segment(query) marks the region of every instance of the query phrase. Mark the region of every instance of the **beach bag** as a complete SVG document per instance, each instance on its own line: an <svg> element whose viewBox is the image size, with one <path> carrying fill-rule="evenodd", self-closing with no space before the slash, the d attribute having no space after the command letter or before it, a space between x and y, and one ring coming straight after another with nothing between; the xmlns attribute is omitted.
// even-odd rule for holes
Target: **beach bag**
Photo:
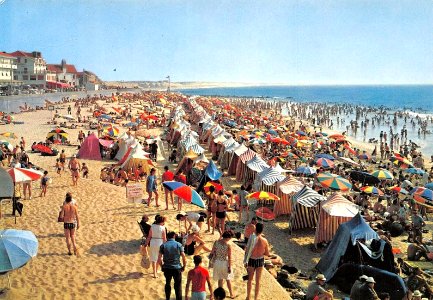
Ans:
<svg viewBox="0 0 433 300"><path fill-rule="evenodd" d="M150 266L151 265L149 256L148 255L146 256L142 256L141 261L141 266L146 269L148 269Z"/></svg>

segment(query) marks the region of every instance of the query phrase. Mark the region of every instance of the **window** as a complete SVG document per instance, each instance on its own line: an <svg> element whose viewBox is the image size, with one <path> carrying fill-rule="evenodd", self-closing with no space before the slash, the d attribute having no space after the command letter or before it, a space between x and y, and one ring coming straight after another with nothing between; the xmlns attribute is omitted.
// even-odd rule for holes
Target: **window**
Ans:
<svg viewBox="0 0 433 300"><path fill-rule="evenodd" d="M20 63L20 57L18 57L17 60L18 63Z"/></svg>
<svg viewBox="0 0 433 300"><path fill-rule="evenodd" d="M31 75L30 78L30 80L36 80L36 75Z"/></svg>
<svg viewBox="0 0 433 300"><path fill-rule="evenodd" d="M23 75L23 80L29 80L29 76L27 75Z"/></svg>
<svg viewBox="0 0 433 300"><path fill-rule="evenodd" d="M18 76L16 75L14 75L14 80L18 80Z"/></svg>
<svg viewBox="0 0 433 300"><path fill-rule="evenodd" d="M44 80L44 75L38 75L37 80Z"/></svg>
<svg viewBox="0 0 433 300"><path fill-rule="evenodd" d="M28 72L28 68L24 68L24 73L27 73Z"/></svg>
<svg viewBox="0 0 433 300"><path fill-rule="evenodd" d="M27 63L27 59L26 58L24 62Z"/></svg>

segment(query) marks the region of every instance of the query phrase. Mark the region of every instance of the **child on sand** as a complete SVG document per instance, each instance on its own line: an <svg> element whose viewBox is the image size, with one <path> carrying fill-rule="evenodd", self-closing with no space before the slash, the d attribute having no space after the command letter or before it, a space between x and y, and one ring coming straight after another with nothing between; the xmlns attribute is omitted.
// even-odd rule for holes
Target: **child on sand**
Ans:
<svg viewBox="0 0 433 300"><path fill-rule="evenodd" d="M57 175L58 173L61 177L61 175L60 171L62 170L62 164L60 163L60 159L56 159L56 163L55 166Z"/></svg>
<svg viewBox="0 0 433 300"><path fill-rule="evenodd" d="M41 187L42 191L41 192L40 197L45 197L46 195L48 182L50 178L48 176L48 171L44 171L44 174L42 178L41 179Z"/></svg>
<svg viewBox="0 0 433 300"><path fill-rule="evenodd" d="M88 178L89 169L88 168L86 164L84 163L82 163L82 167L81 169L83 172L83 178Z"/></svg>

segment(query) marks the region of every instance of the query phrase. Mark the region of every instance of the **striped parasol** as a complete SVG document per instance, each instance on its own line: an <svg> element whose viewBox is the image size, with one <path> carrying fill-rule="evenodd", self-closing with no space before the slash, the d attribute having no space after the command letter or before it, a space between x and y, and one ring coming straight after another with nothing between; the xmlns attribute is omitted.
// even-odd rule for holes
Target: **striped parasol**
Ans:
<svg viewBox="0 0 433 300"><path fill-rule="evenodd" d="M326 172L318 175L317 178L318 182L320 183L322 187L328 188L334 190L347 191L351 189L352 188L352 184L346 179L340 176Z"/></svg>
<svg viewBox="0 0 433 300"><path fill-rule="evenodd" d="M332 160L325 158L319 158L318 160L317 158L316 164L317 166L325 168L334 168L335 166Z"/></svg>
<svg viewBox="0 0 433 300"><path fill-rule="evenodd" d="M384 194L381 190L376 187L372 186L365 186L361 188L360 189L360 190L368 194L376 195L379 196L383 196Z"/></svg>
<svg viewBox="0 0 433 300"><path fill-rule="evenodd" d="M33 181L37 180L42 177L43 173L39 171L33 169L17 168L11 168L7 170L7 171L12 178L13 182L17 183L18 182Z"/></svg>
<svg viewBox="0 0 433 300"><path fill-rule="evenodd" d="M209 195L210 193L210 188L212 185L215 189L216 194L217 193L224 188L223 187L223 186L215 182L209 181L204 185L203 190L205 191L206 195Z"/></svg>
<svg viewBox="0 0 433 300"><path fill-rule="evenodd" d="M381 180L390 180L394 179L394 177L390 171L382 169L378 170L375 170L370 174L376 177Z"/></svg>
<svg viewBox="0 0 433 300"><path fill-rule="evenodd" d="M410 193L405 189L401 187L397 186L393 186L388 189L391 191L392 191L405 195L406 195Z"/></svg>
<svg viewBox="0 0 433 300"><path fill-rule="evenodd" d="M272 200L276 201L281 199L276 195L272 193L263 191L258 191L260 192L255 192L251 193L246 196L247 199L264 200Z"/></svg>
<svg viewBox="0 0 433 300"><path fill-rule="evenodd" d="M412 196L413 194L413 199L419 204L433 207L433 190L426 188L422 187L418 187L411 191Z"/></svg>

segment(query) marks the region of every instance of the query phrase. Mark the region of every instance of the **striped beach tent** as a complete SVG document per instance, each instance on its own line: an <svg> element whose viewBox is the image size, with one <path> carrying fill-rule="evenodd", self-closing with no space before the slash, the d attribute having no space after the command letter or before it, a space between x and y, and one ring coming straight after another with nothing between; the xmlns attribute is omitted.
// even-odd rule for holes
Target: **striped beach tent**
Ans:
<svg viewBox="0 0 433 300"><path fill-rule="evenodd" d="M339 225L352 219L359 211L358 206L353 203L345 198L340 192L336 192L329 196L327 200L321 204L318 223L316 229L314 244L317 245L318 243L327 242L331 241L335 234L339 226Z"/></svg>
<svg viewBox="0 0 433 300"><path fill-rule="evenodd" d="M315 191L309 187L304 186L301 190L292 196L292 210L289 222L289 228L291 233L293 230L305 228L314 228L317 223L319 208L318 203L326 200L325 196L319 194Z"/></svg>
<svg viewBox="0 0 433 300"><path fill-rule="evenodd" d="M222 143L221 150L219 153L218 159L217 161L222 169L228 168L228 159L227 159L229 156L227 152L227 149L233 145L237 143L233 138L234 137L229 137L231 138L227 139ZM222 165L223 163L224 161L224 166Z"/></svg>
<svg viewBox="0 0 433 300"><path fill-rule="evenodd" d="M239 145L239 143L235 142L232 144L224 148L224 151L222 151L222 156L220 160L219 161L220 166L222 170L227 169L229 168L230 160L232 155L234 151Z"/></svg>
<svg viewBox="0 0 433 300"><path fill-rule="evenodd" d="M237 167L237 163L238 165L240 155L247 151L248 149L244 144L240 144L239 146L235 148L231 156L228 169L228 175L232 175L236 174Z"/></svg>
<svg viewBox="0 0 433 300"><path fill-rule="evenodd" d="M253 181L254 183L257 174L265 169L269 168L269 165L258 155L256 155L250 160L246 162L246 166L247 166L244 177L244 182L249 181Z"/></svg>
<svg viewBox="0 0 433 300"><path fill-rule="evenodd" d="M205 152L205 149L203 148L198 144L193 144L185 148L186 151L192 150L197 154L201 154Z"/></svg>
<svg viewBox="0 0 433 300"><path fill-rule="evenodd" d="M274 208L274 212L276 216L290 214L292 210L291 195L298 192L303 188L304 184L292 176L290 175L281 181L276 184L277 191L276 195L280 196L280 201L276 201Z"/></svg>
<svg viewBox="0 0 433 300"><path fill-rule="evenodd" d="M239 181L243 181L246 170L247 169L246 162L250 160L255 156L258 154L254 151L248 148L247 147L247 151L240 155L239 158L236 169L236 180Z"/></svg>

